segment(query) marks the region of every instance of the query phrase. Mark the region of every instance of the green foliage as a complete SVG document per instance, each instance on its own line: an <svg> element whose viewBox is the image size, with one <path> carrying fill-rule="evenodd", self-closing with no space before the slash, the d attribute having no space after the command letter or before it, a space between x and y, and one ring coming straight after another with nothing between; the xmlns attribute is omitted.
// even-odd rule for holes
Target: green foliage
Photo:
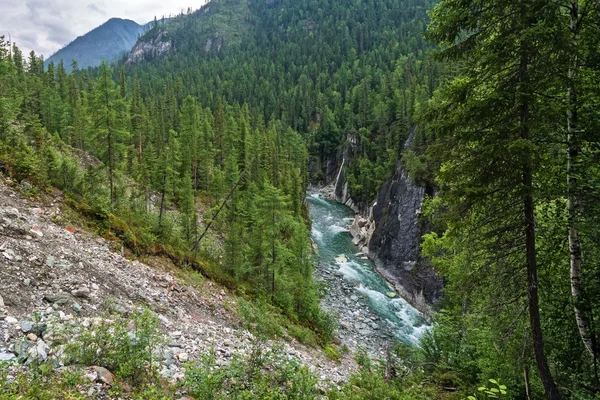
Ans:
<svg viewBox="0 0 600 400"><path fill-rule="evenodd" d="M373 360L363 351L358 351L355 358L360 367L359 372L353 375L342 387L340 391L334 390L327 393L327 398L331 399L374 400L380 399L393 400L413 400L435 398L444 398L442 392L433 384L423 384L427 379L422 368L426 363L421 359L418 351L412 350L403 344L399 344L390 350L392 351L387 365L384 361Z"/></svg>
<svg viewBox="0 0 600 400"><path fill-rule="evenodd" d="M205 355L197 366L189 366L186 375L185 385L190 388L190 394L196 398L211 400L215 399L250 399L254 398L265 399L313 399L318 395L317 382L317 377L305 367L299 365L294 361L289 361L281 351L276 349L265 352L261 342L255 342L252 351L245 359L237 356L226 366L218 366L214 352Z"/></svg>
<svg viewBox="0 0 600 400"><path fill-rule="evenodd" d="M112 319L103 319L82 331L76 342L67 344L65 353L72 362L88 366L93 365L104 367L114 372L117 377L138 382L148 378L153 358L153 352L162 341L158 330L158 319L150 310L136 310L130 317L116 316Z"/></svg>

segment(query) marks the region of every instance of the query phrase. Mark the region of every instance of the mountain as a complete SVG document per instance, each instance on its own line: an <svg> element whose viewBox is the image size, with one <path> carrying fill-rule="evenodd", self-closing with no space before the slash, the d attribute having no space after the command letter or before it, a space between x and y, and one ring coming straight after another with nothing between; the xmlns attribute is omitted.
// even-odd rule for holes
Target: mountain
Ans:
<svg viewBox="0 0 600 400"><path fill-rule="evenodd" d="M137 41L138 37L144 33L147 25L140 25L131 20L116 18L111 18L108 21L84 35L79 37L47 59L46 64L51 62L58 63L62 59L68 72L71 70L71 61L76 60L79 68L84 69L88 67L98 66L102 60L113 61L123 54L129 52Z"/></svg>

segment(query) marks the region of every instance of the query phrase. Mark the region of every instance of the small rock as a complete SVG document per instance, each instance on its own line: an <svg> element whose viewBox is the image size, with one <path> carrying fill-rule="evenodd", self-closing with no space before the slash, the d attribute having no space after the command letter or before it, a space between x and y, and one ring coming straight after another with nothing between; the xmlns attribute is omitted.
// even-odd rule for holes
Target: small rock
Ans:
<svg viewBox="0 0 600 400"><path fill-rule="evenodd" d="M103 367L98 367L96 371L97 373L97 381L104 383L108 385L112 385L113 384L115 379L115 375L113 374L107 369Z"/></svg>
<svg viewBox="0 0 600 400"><path fill-rule="evenodd" d="M346 263L348 261L346 257L344 257L346 256L342 254L335 258L335 260L337 263Z"/></svg>
<svg viewBox="0 0 600 400"><path fill-rule="evenodd" d="M68 302L69 300L69 296L67 293L61 292L60 293L54 294L48 294L44 295L44 297L48 302L58 304L64 304Z"/></svg>
<svg viewBox="0 0 600 400"><path fill-rule="evenodd" d="M29 339L31 341L36 342L38 338L34 333L31 333L27 334L27 339Z"/></svg>
<svg viewBox="0 0 600 400"><path fill-rule="evenodd" d="M31 284L31 280L29 279L24 279L23 284L24 282L24 285L29 287Z"/></svg>
<svg viewBox="0 0 600 400"><path fill-rule="evenodd" d="M74 303L72 307L72 308L75 313L80 313L82 308L78 303Z"/></svg>
<svg viewBox="0 0 600 400"><path fill-rule="evenodd" d="M43 233L41 231L37 226L33 226L30 231L38 237L43 237Z"/></svg>
<svg viewBox="0 0 600 400"><path fill-rule="evenodd" d="M46 261L46 265L50 267L53 267L55 263L55 258L52 256L47 256Z"/></svg>
<svg viewBox="0 0 600 400"><path fill-rule="evenodd" d="M24 180L22 180L20 184L20 185L24 190L29 191L33 189L33 187L28 181Z"/></svg>
<svg viewBox="0 0 600 400"><path fill-rule="evenodd" d="M15 318L11 316L7 316L5 320L7 323L11 325L14 324L18 323L18 320Z"/></svg>
<svg viewBox="0 0 600 400"><path fill-rule="evenodd" d="M386 295L387 297L392 298L396 297L396 293L391 291L389 292L387 292Z"/></svg>
<svg viewBox="0 0 600 400"><path fill-rule="evenodd" d="M15 359L16 357L15 355L9 352L4 351L3 349L0 349L0 362L5 361L9 361Z"/></svg>
<svg viewBox="0 0 600 400"><path fill-rule="evenodd" d="M23 333L28 333L32 331L33 327L33 322L26 320L21 322L21 329Z"/></svg>
<svg viewBox="0 0 600 400"><path fill-rule="evenodd" d="M16 255L12 249L7 249L3 251L3 253L4 257L11 261L15 259L16 257Z"/></svg>
<svg viewBox="0 0 600 400"><path fill-rule="evenodd" d="M75 297L87 299L89 299L91 294L89 288L83 286L70 292Z"/></svg>
<svg viewBox="0 0 600 400"><path fill-rule="evenodd" d="M95 382L97 378L97 372L94 367L90 367L92 368L87 368L85 374L84 372L83 378L92 382Z"/></svg>
<svg viewBox="0 0 600 400"><path fill-rule="evenodd" d="M184 363L188 361L189 358L187 353L184 352L177 355L177 357L179 360L179 361Z"/></svg>
<svg viewBox="0 0 600 400"><path fill-rule="evenodd" d="M99 285L95 283L91 283L93 284L91 286L93 290L99 290Z"/></svg>
<svg viewBox="0 0 600 400"><path fill-rule="evenodd" d="M5 306L2 296L0 296L0 309L4 308Z"/></svg>
<svg viewBox="0 0 600 400"><path fill-rule="evenodd" d="M15 208L7 208L5 209L4 210L4 215L8 218L12 219L16 219L20 217L19 211Z"/></svg>
<svg viewBox="0 0 600 400"><path fill-rule="evenodd" d="M50 349L43 340L38 340L36 344L27 351L29 356L27 362L28 363L35 362L33 361L43 362L47 360Z"/></svg>

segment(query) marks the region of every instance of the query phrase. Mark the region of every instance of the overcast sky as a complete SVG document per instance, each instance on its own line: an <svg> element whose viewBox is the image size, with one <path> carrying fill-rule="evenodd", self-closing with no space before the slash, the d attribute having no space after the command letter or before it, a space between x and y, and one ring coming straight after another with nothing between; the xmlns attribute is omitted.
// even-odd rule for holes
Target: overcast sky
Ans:
<svg viewBox="0 0 600 400"><path fill-rule="evenodd" d="M33 50L47 58L55 52L78 37L97 27L110 18L115 17L133 20L141 24L151 21L155 16L160 17L178 13L191 7L195 10L199 8L204 4L205 0L0 0L0 36L4 35L8 41L9 34L23 52L28 53Z"/></svg>

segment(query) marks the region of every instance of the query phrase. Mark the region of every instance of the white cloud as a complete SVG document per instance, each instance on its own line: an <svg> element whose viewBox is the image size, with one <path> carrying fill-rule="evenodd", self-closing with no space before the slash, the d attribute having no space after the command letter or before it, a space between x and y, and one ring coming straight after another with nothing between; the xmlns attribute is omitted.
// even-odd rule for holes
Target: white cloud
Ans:
<svg viewBox="0 0 600 400"><path fill-rule="evenodd" d="M189 7L195 10L201 7L205 2L204 0L131 0L125 1L121 0L0 0L0 35L11 36L12 40L27 54L33 49L37 54L42 54L47 58L55 52L78 37L90 31L112 17L130 19L142 24L153 20L154 16L159 17L178 14Z"/></svg>

